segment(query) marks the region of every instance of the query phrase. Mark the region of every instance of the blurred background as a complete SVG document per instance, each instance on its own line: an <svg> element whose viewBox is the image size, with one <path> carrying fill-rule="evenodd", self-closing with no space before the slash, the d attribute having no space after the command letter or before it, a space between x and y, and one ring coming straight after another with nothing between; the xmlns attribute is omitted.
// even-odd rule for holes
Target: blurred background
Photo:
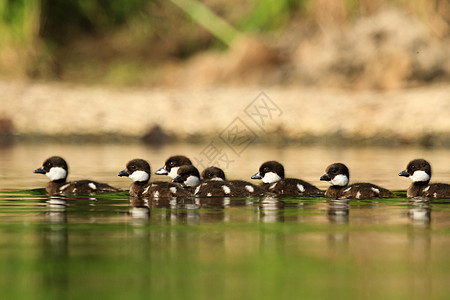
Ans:
<svg viewBox="0 0 450 300"><path fill-rule="evenodd" d="M70 171L68 180L90 179L128 190L132 180L117 176L131 158L145 158L153 169L151 181L170 180L168 176L153 175L170 155L187 155L200 170L211 165L222 167L229 178L249 181L264 161L277 160L284 165L287 177L301 178L325 191L330 183L319 180L328 165L343 161L350 170L350 182L370 182L392 190L407 190L411 180L398 176L412 158L427 158L433 166L432 182L450 182L450 0L15 0L0 0L0 265L0 290L5 299L89 299L96 295L103 299L143 299L142 295L164 299L334 299L449 299L450 257L450 213L448 201L409 201L403 197L386 201L354 199L350 203L306 198L216 199L205 202L188 199L150 201L151 217L133 213L125 193L55 202L39 194L49 178L32 172L53 154L66 158Z"/></svg>
<svg viewBox="0 0 450 300"><path fill-rule="evenodd" d="M450 145L449 97L450 67L450 2L446 0L243 0L238 3L222 0L121 0L117 1L35 0L0 0L0 128L3 140L45 137L68 140L119 140L147 138L150 142L166 140L197 141L215 137L263 91L280 107L285 115L270 126L260 140L315 142L342 140L351 142L370 141L377 144L398 144L411 143L429 146Z"/></svg>

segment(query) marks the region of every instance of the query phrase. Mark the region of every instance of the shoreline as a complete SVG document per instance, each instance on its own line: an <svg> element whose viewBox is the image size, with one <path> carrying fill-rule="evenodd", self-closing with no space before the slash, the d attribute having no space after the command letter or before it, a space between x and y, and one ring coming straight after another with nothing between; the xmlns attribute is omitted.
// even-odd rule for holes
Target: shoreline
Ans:
<svg viewBox="0 0 450 300"><path fill-rule="evenodd" d="M50 140L67 142L72 139L76 142L108 142L139 141L145 136L157 141L197 143L228 135L234 130L240 134L239 139L253 138L261 143L350 144L377 145L399 145L408 144L428 146L450 146L450 87L443 85L397 90L387 92L363 91L351 91L278 86L268 87L181 89L143 89L78 86L60 83L12 82L0 81L0 119L10 122L10 128L3 131L15 141Z"/></svg>

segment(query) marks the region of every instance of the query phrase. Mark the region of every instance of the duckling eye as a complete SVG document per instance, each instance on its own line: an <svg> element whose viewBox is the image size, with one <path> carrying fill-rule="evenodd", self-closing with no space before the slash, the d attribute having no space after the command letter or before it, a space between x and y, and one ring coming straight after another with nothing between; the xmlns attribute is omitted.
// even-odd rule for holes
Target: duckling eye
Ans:
<svg viewBox="0 0 450 300"><path fill-rule="evenodd" d="M411 170L415 170L415 166L413 164L411 167Z"/></svg>
<svg viewBox="0 0 450 300"><path fill-rule="evenodd" d="M171 162L170 161L169 166L173 167L174 166L174 162Z"/></svg>
<svg viewBox="0 0 450 300"><path fill-rule="evenodd" d="M262 171L267 172L268 171L268 167L266 167L262 169L264 170Z"/></svg>
<svg viewBox="0 0 450 300"><path fill-rule="evenodd" d="M135 170L136 168L136 166L135 165L131 165L130 168L131 170Z"/></svg>

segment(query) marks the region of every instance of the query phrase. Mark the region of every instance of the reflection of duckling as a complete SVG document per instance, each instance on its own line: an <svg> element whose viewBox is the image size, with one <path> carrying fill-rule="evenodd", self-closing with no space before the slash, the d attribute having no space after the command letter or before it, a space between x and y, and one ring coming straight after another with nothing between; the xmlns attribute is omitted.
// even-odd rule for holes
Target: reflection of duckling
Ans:
<svg viewBox="0 0 450 300"><path fill-rule="evenodd" d="M180 185L176 183L164 182L155 182L149 183L151 171L150 166L147 161L140 159L133 159L127 163L127 168L118 173L118 176L127 176L133 181L129 191L130 197L135 198L143 198L147 197L154 198L164 198L176 196L189 196L190 194Z"/></svg>
<svg viewBox="0 0 450 300"><path fill-rule="evenodd" d="M391 191L376 185L369 183L355 183L348 186L349 178L349 170L343 163L335 163L328 166L324 175L320 177L320 180L329 181L331 185L326 192L325 196L332 199L342 199L346 198L367 199L387 197L388 198L396 197Z"/></svg>
<svg viewBox="0 0 450 300"><path fill-rule="evenodd" d="M416 159L409 162L406 170L404 170L397 175L402 176L409 177L413 182L407 191L407 198L415 197L440 198L450 198L450 184L438 183L429 184L432 174L431 170L431 166L426 160L422 159Z"/></svg>
<svg viewBox="0 0 450 300"><path fill-rule="evenodd" d="M230 206L230 198L228 197L204 197L199 199L200 206L203 208L214 208L223 209Z"/></svg>
<svg viewBox="0 0 450 300"><path fill-rule="evenodd" d="M284 168L279 162L275 161L269 161L262 164L258 172L251 177L253 179L261 179L263 183L262 185L267 191L272 192L277 194L290 195L319 195L324 193L313 185L305 181L299 179L289 178L285 178L284 172Z"/></svg>
<svg viewBox="0 0 450 300"><path fill-rule="evenodd" d="M90 195L105 192L116 192L120 190L104 183L100 183L89 180L81 180L70 182L66 182L68 174L68 166L66 162L62 157L57 156L53 156L44 161L42 166L34 171L34 173L43 174L52 180L47 184L46 191L48 195Z"/></svg>
<svg viewBox="0 0 450 300"><path fill-rule="evenodd" d="M284 202L280 201L277 196L271 195L268 195L261 197L259 208L261 220L266 223L273 223L283 221L284 219L283 211L284 207Z"/></svg>
<svg viewBox="0 0 450 300"><path fill-rule="evenodd" d="M414 223L429 224L431 221L431 209L428 207L413 207L409 209L408 214L410 218Z"/></svg>
<svg viewBox="0 0 450 300"><path fill-rule="evenodd" d="M129 214L132 218L132 221L133 225L145 225L150 217L149 199L148 198L138 197L134 197L130 196L129 198L131 206L130 211L129 209Z"/></svg>
<svg viewBox="0 0 450 300"><path fill-rule="evenodd" d="M424 197L415 197L413 198L412 198L410 203L411 205L408 211L408 216L411 220L413 224L418 225L425 225L430 223L431 221L431 211L429 199Z"/></svg>
<svg viewBox="0 0 450 300"><path fill-rule="evenodd" d="M349 219L349 207L348 200L344 199L342 200L329 200L328 205L329 203L329 208L327 212L327 215L330 222L333 223L341 224L348 223Z"/></svg>
<svg viewBox="0 0 450 300"><path fill-rule="evenodd" d="M51 196L47 202L47 208L48 206L47 214L48 218L51 223L66 223L67 221L67 202L64 196Z"/></svg>

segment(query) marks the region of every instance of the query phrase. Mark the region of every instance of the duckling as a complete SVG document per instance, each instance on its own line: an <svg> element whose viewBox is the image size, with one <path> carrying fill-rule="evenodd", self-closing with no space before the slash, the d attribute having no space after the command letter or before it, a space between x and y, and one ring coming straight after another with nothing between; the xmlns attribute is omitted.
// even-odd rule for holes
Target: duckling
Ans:
<svg viewBox="0 0 450 300"><path fill-rule="evenodd" d="M407 197L411 198L414 197L439 198L450 198L450 185L443 183L437 183L429 184L432 175L431 166L427 160L423 159L415 159L410 161L406 169L399 173L398 175L401 176L409 177L413 182L407 191Z"/></svg>
<svg viewBox="0 0 450 300"><path fill-rule="evenodd" d="M101 183L90 180L79 180L71 182L67 182L68 170L67 162L61 156L52 156L44 161L43 165L32 172L39 174L45 174L50 180L46 187L46 193L51 196L62 195L91 195L99 193L112 192L117 192L121 190L104 183Z"/></svg>
<svg viewBox="0 0 450 300"><path fill-rule="evenodd" d="M133 182L129 191L130 197L145 198L162 198L184 196L190 196L191 194L187 191L178 183L166 182L149 182L151 175L151 169L149 163L143 159L133 159L128 162L125 169L119 172L118 176L122 177L123 176L129 177Z"/></svg>
<svg viewBox="0 0 450 300"><path fill-rule="evenodd" d="M267 192L264 189L249 182L242 180L226 180L225 174L223 170L217 167L212 166L205 169L202 173L202 177L204 182L209 181L219 181L226 182L232 186L235 187L236 193L239 196L263 195Z"/></svg>
<svg viewBox="0 0 450 300"><path fill-rule="evenodd" d="M390 198L397 197L392 192L386 189L370 183L355 183L348 186L349 180L349 170L346 165L339 163L335 163L328 166L325 174L320 177L320 180L325 181L329 181L331 185L326 192L325 196L332 199L340 199L351 198L362 199L383 198L385 197Z"/></svg>
<svg viewBox="0 0 450 300"><path fill-rule="evenodd" d="M305 181L299 179L291 178L285 178L284 172L284 168L282 164L276 161L267 161L261 165L258 172L251 177L253 179L261 179L263 183L261 186L270 192L282 195L319 195L324 193L313 185Z"/></svg>
<svg viewBox="0 0 450 300"><path fill-rule="evenodd" d="M179 168L180 167L184 165L192 165L192 163L190 159L185 156L181 155L176 155L168 158L165 163L163 167L159 168L155 173L157 175L167 175L173 179L178 176L177 172Z"/></svg>

